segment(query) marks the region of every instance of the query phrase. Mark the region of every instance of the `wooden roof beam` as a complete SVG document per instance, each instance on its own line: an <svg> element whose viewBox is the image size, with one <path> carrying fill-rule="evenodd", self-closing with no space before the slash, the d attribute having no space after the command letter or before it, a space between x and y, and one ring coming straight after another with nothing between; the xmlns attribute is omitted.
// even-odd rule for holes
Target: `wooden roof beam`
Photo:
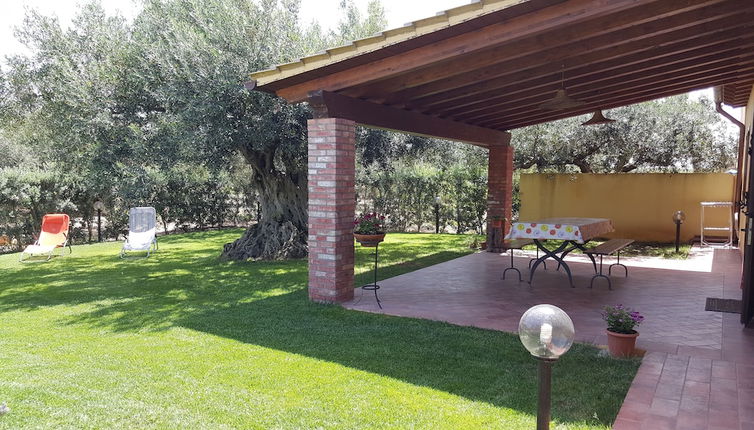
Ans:
<svg viewBox="0 0 754 430"><path fill-rule="evenodd" d="M687 76L680 80L673 80L649 81L643 85L608 92L596 91L577 97L580 101L584 101L589 108L608 109L608 106L614 106L616 102L634 103L637 93L647 100L659 98L654 96L654 91L663 94L669 89L680 88L687 88L691 85L690 91L695 89L718 85L720 80L739 77L746 74L754 72L754 67L747 69L729 68L720 70L713 74L699 74ZM534 118L548 118L555 114L574 112L581 112L581 108L550 112L539 109L535 106L529 109L517 109L509 111L501 110L497 115L489 115L484 119L467 121L485 127L498 128L501 120L497 118L503 118L507 125L522 120L526 120ZM565 115L565 117L577 115L574 113ZM736 83L737 79L731 80Z"/></svg>
<svg viewBox="0 0 754 430"><path fill-rule="evenodd" d="M598 109L611 109L666 97L674 96L706 88L710 86L707 82L698 83L686 83L671 87L667 87L661 91L655 90L638 93L632 97L626 97L606 105L594 103L590 103L579 109L578 113L560 113L547 117L535 116L530 119L517 121L518 122L497 126L501 129L510 130L523 127L591 113ZM754 73L722 77L712 85L740 82L742 80L749 80L754 79Z"/></svg>
<svg viewBox="0 0 754 430"><path fill-rule="evenodd" d="M410 100L445 93L476 83L490 81L505 82L505 75L530 67L548 65L575 67L575 62L569 61L576 54L599 50L592 56L595 60L604 57L613 58L641 47L646 48L654 47L668 41L675 33L662 40L662 35L710 21L718 21L722 17L743 13L741 5L726 3L706 7L702 4L696 5L701 8L668 16L659 12L677 9L677 3L664 2L660 5L665 9L657 9L646 6L620 13L610 19L610 26L606 26L603 18L586 25L582 24L574 28L564 28L539 37L520 40L479 53L466 54L424 70L390 77L366 86L347 89L347 95L373 99L387 104L411 106ZM696 33L685 31L685 37L692 37L701 32L718 31L722 27L718 25L700 26ZM374 98L373 94L389 94L383 98ZM483 92L488 89L481 88L476 92ZM613 48L616 52L610 52L606 48ZM653 40L641 42L653 36Z"/></svg>
<svg viewBox="0 0 754 430"><path fill-rule="evenodd" d="M619 96L613 95L603 98L598 95L586 100L586 104L578 108L569 110L548 112L542 111L532 111L525 115L521 115L514 119L510 119L502 111L500 115L501 119L486 121L482 126L504 130L510 130L522 127L590 113L597 109L610 109L655 99L677 95L713 86L741 82L754 79L754 70L742 72L730 72L714 77L704 77L669 85L660 85L647 87L640 91L629 92Z"/></svg>
<svg viewBox="0 0 754 430"><path fill-rule="evenodd" d="M686 79L705 75L714 76L722 71L726 72L751 68L754 64L754 52L749 52L742 56L722 59L710 64L694 65L683 68L666 67L644 73L638 73L631 77L620 77L605 79L599 85L596 81L594 84L585 83L578 86L566 87L570 96L579 99L593 95L605 95L624 90L638 88L648 84L682 81ZM483 121L488 117L495 117L502 111L509 115L519 112L529 112L533 110L539 110L538 106L553 96L559 85L555 85L548 91L541 91L523 98L511 99L476 112L463 114L453 117L454 120L460 120L475 123Z"/></svg>
<svg viewBox="0 0 754 430"><path fill-rule="evenodd" d="M721 68L726 67L744 65L754 61L753 54L749 51L734 49L739 55L732 56L730 52L726 52L693 59L676 64L660 65L634 70L632 74L630 68L619 73L597 72L594 79L580 79L577 83L567 82L566 88L572 97L578 97L578 94L594 90L607 91L617 88L639 85L648 79L664 79L677 80L689 75L707 72L711 73ZM525 92L512 92L505 96L492 98L481 104L475 109L468 108L457 112L436 112L437 116L454 118L455 120L478 119L489 113L493 114L506 109L526 109L537 106L552 97L556 90L561 88L560 84L552 83L547 85L535 87ZM754 46L753 40L741 46ZM524 93L520 96L516 97L516 93ZM740 55L743 51L747 55Z"/></svg>
<svg viewBox="0 0 754 430"><path fill-rule="evenodd" d="M754 46L754 35L751 40L741 41L735 45L729 45L713 54L708 51L697 53L681 53L670 57L632 64L612 69L602 69L595 66L590 73L567 81L566 88L570 91L585 87L592 87L617 81L623 78L632 78L649 73L670 73L683 71L695 67L712 64L728 60L743 49ZM561 87L559 83L555 83L550 79L542 78L538 80L513 85L503 90L499 96L497 92L484 99L478 99L474 102L458 106L452 106L447 109L432 109L432 114L443 117L453 117L457 115L464 117L491 109L495 106L505 104L516 99L518 95L530 95L534 93L552 93Z"/></svg>
<svg viewBox="0 0 754 430"><path fill-rule="evenodd" d="M334 93L320 90L310 93L308 101L317 118L325 118L329 117L347 119L371 127L469 143L478 146L487 147L504 143L509 141L509 136L506 132L433 117L413 112L405 111L348 97Z"/></svg>
<svg viewBox="0 0 754 430"><path fill-rule="evenodd" d="M629 66L648 64L652 62L675 61L704 55L708 52L729 48L744 36L751 35L751 27L743 27L710 33L694 27L675 32L673 36L685 35L679 42L668 44L664 36L650 38L625 45L589 52L583 55L573 55L564 62L569 85L576 79L586 76L593 76L599 71L604 71L625 69ZM448 108L458 108L479 103L481 94L487 100L516 91L526 90L528 86L550 82L560 82L560 72L556 64L550 63L542 66L504 74L491 80L479 82L461 88L411 101L407 107L415 110L440 112Z"/></svg>
<svg viewBox="0 0 754 430"><path fill-rule="evenodd" d="M664 58L635 63L629 62L626 66L603 69L597 65L585 68L591 72L566 81L566 87L570 90L576 90L581 87L593 87L602 83L614 81L623 77L632 78L648 72L657 73L681 71L690 68L727 60L740 53L742 49L754 46L754 34L751 39L735 41L738 43L724 45L700 52L684 52ZM477 96L473 102L453 104L449 103L447 109L441 109L439 105L432 109L419 109L437 116L450 117L457 115L465 116L491 109L495 106L505 104L517 99L517 95L527 95L553 92L561 87L560 83L546 78L540 78L533 81L521 81L494 92L483 98Z"/></svg>
<svg viewBox="0 0 754 430"><path fill-rule="evenodd" d="M315 90L336 91L381 79L388 76L420 69L434 63L473 51L480 51L513 40L545 34L553 27L564 26L575 26L600 16L611 16L618 12L643 6L651 6L668 2L664 0L612 0L608 2L601 0L574 0L564 3L558 4L473 31L469 32L363 65L277 90L276 94L291 102L303 101L308 97L308 93ZM684 0L684 4L714 3L714 0Z"/></svg>

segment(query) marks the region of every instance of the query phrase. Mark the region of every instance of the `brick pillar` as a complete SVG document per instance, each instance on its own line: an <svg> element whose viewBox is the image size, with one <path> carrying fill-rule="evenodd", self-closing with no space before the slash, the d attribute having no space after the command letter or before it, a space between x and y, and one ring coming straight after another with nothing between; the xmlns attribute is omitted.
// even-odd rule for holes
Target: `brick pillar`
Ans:
<svg viewBox="0 0 754 430"><path fill-rule="evenodd" d="M314 119L308 121L308 222L309 296L312 301L331 303L351 300L354 295L354 242L352 233L355 214L355 122L348 120L334 118Z"/></svg>
<svg viewBox="0 0 754 430"><path fill-rule="evenodd" d="M513 158L513 147L506 143L490 146L489 150L488 173L487 224L487 236L488 252L501 252L503 236L508 231L512 215ZM496 216L507 219L502 228L493 226L493 220Z"/></svg>

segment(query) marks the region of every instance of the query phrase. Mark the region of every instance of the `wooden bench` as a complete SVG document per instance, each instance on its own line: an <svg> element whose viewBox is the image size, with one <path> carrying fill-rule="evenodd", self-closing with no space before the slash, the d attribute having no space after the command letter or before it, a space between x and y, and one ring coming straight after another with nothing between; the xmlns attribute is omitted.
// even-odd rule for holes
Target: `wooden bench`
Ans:
<svg viewBox="0 0 754 430"><path fill-rule="evenodd" d="M608 275L611 275L612 266L619 266L624 268L626 278L628 275L628 271L626 266L620 263L620 251L634 242L632 239L611 239L591 249L586 251L587 254L598 255L600 259L599 264L599 273L594 275L590 283L590 288L592 288L595 279L601 277L607 279L609 289L612 290L610 277L603 274L603 256L617 254L617 262L610 265Z"/></svg>
<svg viewBox="0 0 754 430"><path fill-rule="evenodd" d="M534 243L534 241L530 239L508 239L503 241L502 246L503 252L510 251L510 267L506 268L503 272L502 278L504 281L507 271L512 270L518 273L520 283L522 280L521 272L518 269L514 267L513 251L517 249L519 250L526 246Z"/></svg>

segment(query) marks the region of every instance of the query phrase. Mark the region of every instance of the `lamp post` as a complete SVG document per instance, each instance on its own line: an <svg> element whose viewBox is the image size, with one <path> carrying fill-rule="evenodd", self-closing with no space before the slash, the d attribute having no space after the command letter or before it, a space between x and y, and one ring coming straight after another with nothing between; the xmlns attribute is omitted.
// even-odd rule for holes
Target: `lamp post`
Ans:
<svg viewBox="0 0 754 430"><path fill-rule="evenodd" d="M552 365L558 358L569 350L574 340L575 330L571 319L563 310L555 306L547 304L541 304L528 309L523 315L519 323L519 337L525 348L540 361L538 370L539 384L537 423L537 430L548 430L550 421L551 395L551 381Z"/></svg>
<svg viewBox="0 0 754 430"><path fill-rule="evenodd" d="M679 252L680 232L680 228L681 224L685 221L685 216L684 212L680 211L676 211L673 215L672 219L676 225L675 248L675 252L677 253Z"/></svg>
<svg viewBox="0 0 754 430"><path fill-rule="evenodd" d="M101 219L101 215L104 208L104 203L100 200L98 199L94 201L93 208L97 211L97 215L98 235L97 233L98 242L102 241L101 227L102 227Z"/></svg>
<svg viewBox="0 0 754 430"><path fill-rule="evenodd" d="M440 196L436 196L435 199L434 207L435 215L435 220L436 234L439 233L440 227L440 204L441 200Z"/></svg>

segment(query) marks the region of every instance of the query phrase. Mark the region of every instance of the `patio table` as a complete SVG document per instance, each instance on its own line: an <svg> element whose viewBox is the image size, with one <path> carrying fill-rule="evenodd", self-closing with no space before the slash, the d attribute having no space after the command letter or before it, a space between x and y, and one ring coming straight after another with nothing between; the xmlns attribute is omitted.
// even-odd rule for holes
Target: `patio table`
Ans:
<svg viewBox="0 0 754 430"><path fill-rule="evenodd" d="M506 239L532 239L538 248L545 254L536 260L530 269L529 285L532 281L534 273L537 267L549 257L558 262L558 268L562 266L568 275L570 285L575 288L570 269L564 259L571 251L578 249L585 252L584 245L592 239L601 235L614 231L611 220L603 218L550 218L532 222L514 222ZM557 240L562 242L556 249L551 251L545 247L542 242L548 240ZM592 255L587 254L591 260L596 273L596 261Z"/></svg>

